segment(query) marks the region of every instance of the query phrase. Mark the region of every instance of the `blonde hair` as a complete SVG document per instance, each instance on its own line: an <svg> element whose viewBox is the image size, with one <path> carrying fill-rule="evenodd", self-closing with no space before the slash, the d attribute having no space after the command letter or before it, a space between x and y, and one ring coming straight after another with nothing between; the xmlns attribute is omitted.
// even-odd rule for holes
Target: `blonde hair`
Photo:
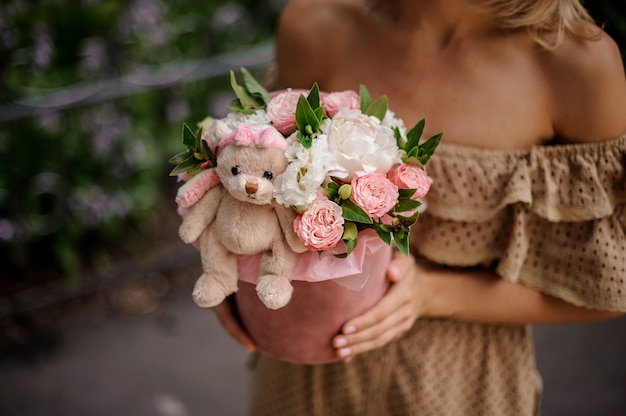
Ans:
<svg viewBox="0 0 626 416"><path fill-rule="evenodd" d="M498 20L503 28L510 29L526 29L536 42L546 48L553 49L559 46L567 34L580 39L591 40L599 38L601 34L601 30L579 0L476 0L475 4Z"/></svg>

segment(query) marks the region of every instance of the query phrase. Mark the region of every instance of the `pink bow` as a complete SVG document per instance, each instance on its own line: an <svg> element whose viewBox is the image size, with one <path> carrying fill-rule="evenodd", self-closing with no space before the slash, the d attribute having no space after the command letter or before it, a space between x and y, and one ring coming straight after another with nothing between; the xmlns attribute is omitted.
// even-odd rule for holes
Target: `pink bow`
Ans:
<svg viewBox="0 0 626 416"><path fill-rule="evenodd" d="M259 131L254 130L248 125L244 123L239 123L235 131L225 136L220 140L219 145L220 150L231 143L241 146L247 146L266 147L275 146L284 151L288 146L287 142L280 132L273 127L268 127Z"/></svg>

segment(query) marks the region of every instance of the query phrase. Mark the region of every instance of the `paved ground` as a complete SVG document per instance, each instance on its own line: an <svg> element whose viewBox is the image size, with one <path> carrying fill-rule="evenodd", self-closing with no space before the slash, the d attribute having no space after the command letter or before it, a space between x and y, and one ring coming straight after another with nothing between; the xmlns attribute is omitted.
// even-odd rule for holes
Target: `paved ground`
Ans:
<svg viewBox="0 0 626 416"><path fill-rule="evenodd" d="M213 315L195 306L189 297L179 296L161 307L159 311L146 316L118 316L84 322L66 331L50 350L31 354L26 360L16 359L0 362L0 416L104 416L147 415L170 416L200 415L235 416L244 414L246 399L245 351L224 335Z"/></svg>
<svg viewBox="0 0 626 416"><path fill-rule="evenodd" d="M15 354L0 358L0 416L80 416L121 415L190 416L197 415L234 416L244 414L247 394L246 377L246 353L223 333L214 317L194 305L188 295L183 291L164 302L156 311L144 315L112 314L96 315L75 323L56 336L47 348L34 349L27 354ZM536 337L538 360L544 378L545 395L542 416L626 416L626 318L616 320L592 325L572 325L536 328Z"/></svg>

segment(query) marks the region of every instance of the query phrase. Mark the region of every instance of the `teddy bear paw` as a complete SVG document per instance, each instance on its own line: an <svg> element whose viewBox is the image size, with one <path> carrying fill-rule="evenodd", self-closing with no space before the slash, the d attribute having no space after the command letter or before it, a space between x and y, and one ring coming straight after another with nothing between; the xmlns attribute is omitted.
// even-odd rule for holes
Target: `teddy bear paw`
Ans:
<svg viewBox="0 0 626 416"><path fill-rule="evenodd" d="M188 244L195 242L199 238L202 232L205 229L192 222L183 221L183 222L179 228L179 235L182 241Z"/></svg>
<svg viewBox="0 0 626 416"><path fill-rule="evenodd" d="M293 288L288 279L278 277L277 275L267 275L261 276L257 279L256 290L259 297L266 307L270 309L278 309L284 307L291 299Z"/></svg>
<svg viewBox="0 0 626 416"><path fill-rule="evenodd" d="M227 296L237 291L236 282L233 288L222 284L215 279L210 278L203 274L196 283L192 295L194 301L198 306L207 308L216 306L223 302Z"/></svg>

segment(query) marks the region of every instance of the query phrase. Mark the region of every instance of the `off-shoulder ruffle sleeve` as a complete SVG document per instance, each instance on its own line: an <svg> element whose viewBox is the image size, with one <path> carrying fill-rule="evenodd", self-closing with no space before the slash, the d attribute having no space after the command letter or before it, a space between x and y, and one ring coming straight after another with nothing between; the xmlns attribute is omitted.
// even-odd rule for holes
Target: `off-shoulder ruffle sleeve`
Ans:
<svg viewBox="0 0 626 416"><path fill-rule="evenodd" d="M502 278L529 286L577 305L599 310L626 311L626 135L617 139L604 142L536 147L527 150L511 151L472 148L442 144L428 166L428 174L435 179L428 198L428 210L418 221L412 234L412 246L418 253L439 263L457 266L495 264L497 272Z"/></svg>

